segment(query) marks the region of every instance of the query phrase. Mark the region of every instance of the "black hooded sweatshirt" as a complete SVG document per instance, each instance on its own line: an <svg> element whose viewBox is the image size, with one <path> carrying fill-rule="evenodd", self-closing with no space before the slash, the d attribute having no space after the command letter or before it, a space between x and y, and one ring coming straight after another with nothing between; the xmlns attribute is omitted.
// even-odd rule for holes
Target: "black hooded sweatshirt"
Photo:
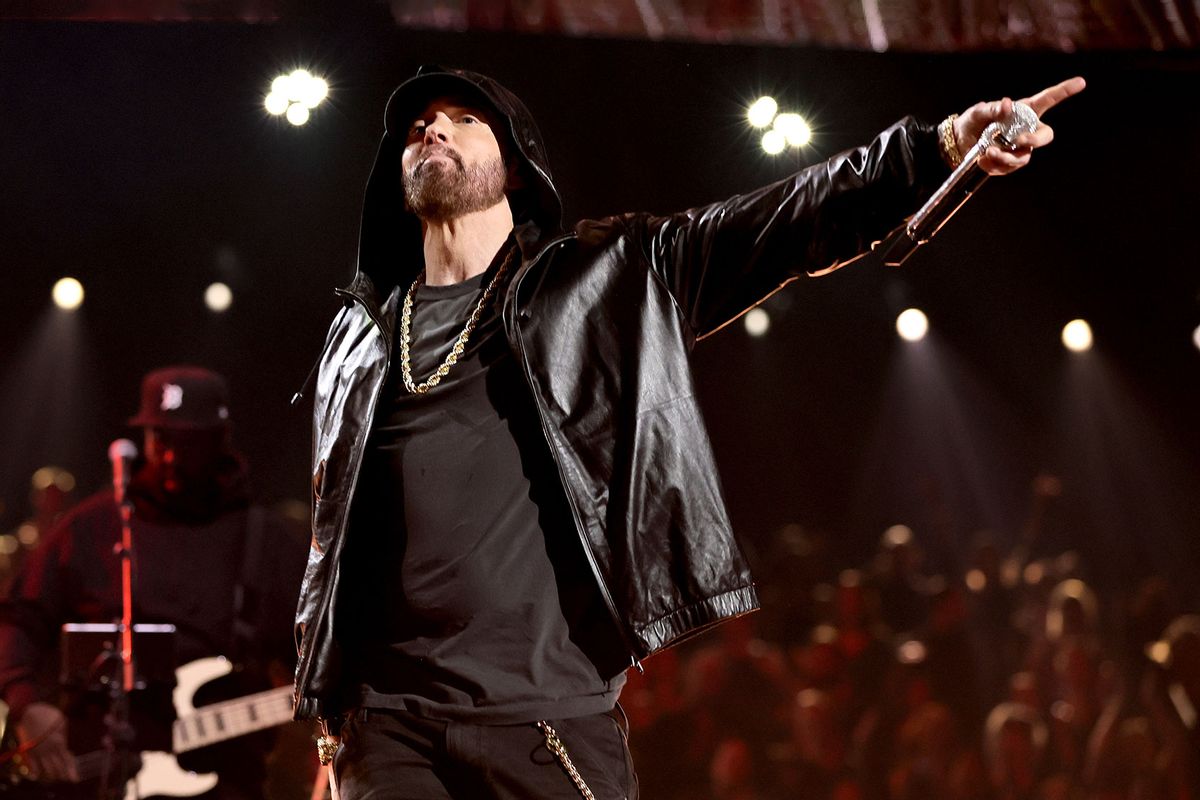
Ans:
<svg viewBox="0 0 1200 800"><path fill-rule="evenodd" d="M412 380L419 383L440 365L490 284L496 283L462 356L432 392L411 395L400 380L400 336L393 341L392 365L376 408L344 552L338 635L347 657L343 689L347 705L404 710L431 718L511 724L605 712L614 706L625 675L606 667L603 655L623 646L592 577L527 386L505 336L498 303L519 254L511 237L483 274L451 286L414 285L411 348ZM511 200L526 232L538 223L557 225L557 199L551 187L541 185L531 162L520 162L528 190ZM508 115L492 113L503 150L516 153ZM445 91L469 92L485 113L495 109L488 97L452 82ZM408 121L393 112L388 128L402 131ZM435 79L422 95L442 91L443 81ZM423 102L415 96L404 107Z"/></svg>
<svg viewBox="0 0 1200 800"><path fill-rule="evenodd" d="M620 640L597 650L572 636L601 676L613 678L642 658L726 619L758 608L752 577L731 529L688 360L691 347L791 280L834 269L860 256L916 208L946 176L933 128L908 117L885 130L872 142L741 196L666 216L636 213L580 222L563 234L560 207L533 119L517 98L483 75L433 70L402 85L388 103L385 132L366 191L357 275L345 290L315 374L313 472L313 542L296 616L296 715L332 719L359 703L354 626L369 623L372 607L353 604L355 524L371 481L368 454L379 442L380 415L386 412L403 296L423 268L421 222L404 208L400 190L400 163L407 126L432 97L479 92L502 114L525 173L525 191L513 198L518 263L499 304L508 349L521 365L524 384L573 518L560 543L584 553L593 586ZM403 571L371 564L380 580L404 579ZM416 309L418 336L437 326ZM428 363L414 369L416 381L427 376ZM560 526L541 524L546 541Z"/></svg>

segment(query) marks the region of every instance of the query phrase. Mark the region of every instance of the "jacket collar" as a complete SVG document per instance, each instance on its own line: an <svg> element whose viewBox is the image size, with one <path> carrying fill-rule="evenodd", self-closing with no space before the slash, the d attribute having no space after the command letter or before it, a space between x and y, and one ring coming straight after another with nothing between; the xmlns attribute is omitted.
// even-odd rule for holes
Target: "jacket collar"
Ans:
<svg viewBox="0 0 1200 800"><path fill-rule="evenodd" d="M377 285L368 272L361 269L357 271L350 283L337 292L347 306L352 304L355 299L365 305L369 313L377 317L381 316L382 306L390 295L398 286L405 287L419 274L419 270L413 271L411 267L394 270L392 280L382 281ZM520 223L514 230L513 237L521 254L521 269L537 260L548 246L563 237L547 237L535 221ZM413 266L421 262L413 259Z"/></svg>

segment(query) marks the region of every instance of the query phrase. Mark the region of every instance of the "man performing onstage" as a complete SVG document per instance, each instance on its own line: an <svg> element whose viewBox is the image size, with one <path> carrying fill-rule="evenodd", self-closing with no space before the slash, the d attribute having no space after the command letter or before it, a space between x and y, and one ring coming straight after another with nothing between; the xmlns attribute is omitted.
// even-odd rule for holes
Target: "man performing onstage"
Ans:
<svg viewBox="0 0 1200 800"><path fill-rule="evenodd" d="M425 68L391 95L383 140L366 192L358 270L327 338L318 374L314 414L314 539L298 610L297 716L323 718L327 734L318 745L344 798L624 798L638 795L617 701L626 668L688 635L758 607L753 583L729 525L688 362L692 346L795 277L830 269L860 255L930 196L989 123L1011 113L1011 101L980 103L935 128L904 119L861 148L729 201L669 216L633 214L582 222L566 233L539 132L522 102L494 81L474 73ZM1020 137L1013 152L991 148L979 163L991 174L1011 173L1053 137L1044 126ZM1025 101L1039 114L1084 87L1074 78Z"/></svg>
<svg viewBox="0 0 1200 800"><path fill-rule="evenodd" d="M177 665L218 674L222 669L207 658L226 657L239 671L198 688L193 705L245 695L286 683L296 653L288 632L305 561L304 531L249 501L246 463L232 446L226 380L200 367L180 366L152 371L143 379L139 414L129 422L144 429L144 457L135 467L126 496L133 502L133 622L174 624L174 652ZM52 528L18 573L9 596L0 605L0 695L11 709L10 723L20 746L16 770L26 779L45 784L84 780L78 788L54 787L54 797L96 797L99 780L88 782L89 766L102 767L103 760L82 758L89 752L100 752L104 726L93 702L72 702L68 716L56 705L59 631L64 623L111 623L122 618L122 568L114 546L122 541L122 526L113 492L109 489L84 501ZM263 797L266 760L275 736L268 731L187 753L180 764L203 773L217 771L220 781L202 797L235 800ZM179 782L179 774L170 769L139 778L139 792L186 795L202 790L197 780ZM165 749L170 749L171 695L165 695L165 708L141 706L147 715L136 731L143 738L165 726ZM254 706L263 717L275 710L275 725L290 719L287 690L274 703ZM237 724L231 709L228 718L208 722Z"/></svg>

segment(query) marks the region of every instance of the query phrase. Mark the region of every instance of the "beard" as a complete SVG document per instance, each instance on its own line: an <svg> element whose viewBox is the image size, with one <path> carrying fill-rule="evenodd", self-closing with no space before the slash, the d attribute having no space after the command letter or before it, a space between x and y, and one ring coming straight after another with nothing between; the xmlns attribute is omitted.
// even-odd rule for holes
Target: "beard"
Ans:
<svg viewBox="0 0 1200 800"><path fill-rule="evenodd" d="M507 176L503 160L496 158L466 167L460 155L450 150L436 151L447 156L451 162L424 160L402 176L406 208L423 220L445 221L490 208L504 199Z"/></svg>

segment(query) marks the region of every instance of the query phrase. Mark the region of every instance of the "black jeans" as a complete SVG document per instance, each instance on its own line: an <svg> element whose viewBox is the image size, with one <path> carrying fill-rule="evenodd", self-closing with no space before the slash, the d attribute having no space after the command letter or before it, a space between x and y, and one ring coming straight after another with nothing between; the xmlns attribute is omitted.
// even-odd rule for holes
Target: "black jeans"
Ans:
<svg viewBox="0 0 1200 800"><path fill-rule="evenodd" d="M332 764L339 800L528 800L546 798L579 800L581 793L556 756L548 749L543 732L533 723L514 725L488 725L432 720L399 711L364 709L354 714L341 730L341 742ZM609 713L589 716L549 721L584 781L597 800L637 800L637 782L627 744L626 729Z"/></svg>

